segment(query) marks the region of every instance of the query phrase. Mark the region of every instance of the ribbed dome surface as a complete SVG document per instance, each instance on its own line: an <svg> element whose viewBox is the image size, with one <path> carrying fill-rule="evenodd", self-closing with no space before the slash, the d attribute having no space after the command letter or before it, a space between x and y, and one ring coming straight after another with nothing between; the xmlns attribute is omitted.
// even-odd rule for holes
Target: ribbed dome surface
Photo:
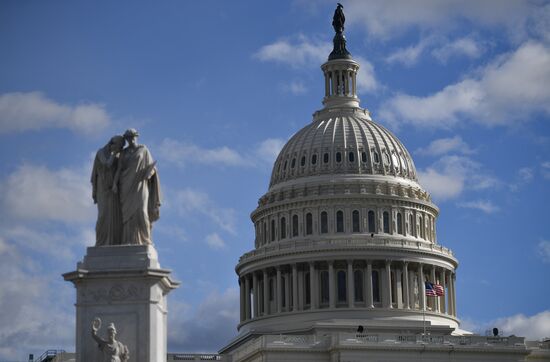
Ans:
<svg viewBox="0 0 550 362"><path fill-rule="evenodd" d="M360 112L345 116L340 115L331 117L318 118L295 134L282 149L274 165L271 178L270 187L289 180L324 174L385 175L404 178L417 181L415 166L410 155L401 142L390 131L370 120L368 116L362 117Z"/></svg>

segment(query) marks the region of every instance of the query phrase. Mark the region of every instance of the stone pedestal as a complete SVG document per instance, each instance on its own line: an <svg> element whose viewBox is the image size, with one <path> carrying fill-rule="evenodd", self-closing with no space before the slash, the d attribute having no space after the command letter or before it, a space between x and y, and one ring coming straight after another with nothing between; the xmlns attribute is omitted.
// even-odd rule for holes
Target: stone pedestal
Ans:
<svg viewBox="0 0 550 362"><path fill-rule="evenodd" d="M179 283L171 279L169 270L160 268L156 251L152 245L124 245L119 246L89 247L83 261L77 264L77 270L63 275L64 279L73 283L77 290L76 313L76 354L78 362L94 362L101 361L101 353L91 335L91 325L94 318L99 317L103 324L98 334L101 338L106 339L106 327L113 322L117 330L116 339L129 347L131 361L146 361L155 362L166 361L167 350L167 309L166 296L172 290L178 287Z"/></svg>

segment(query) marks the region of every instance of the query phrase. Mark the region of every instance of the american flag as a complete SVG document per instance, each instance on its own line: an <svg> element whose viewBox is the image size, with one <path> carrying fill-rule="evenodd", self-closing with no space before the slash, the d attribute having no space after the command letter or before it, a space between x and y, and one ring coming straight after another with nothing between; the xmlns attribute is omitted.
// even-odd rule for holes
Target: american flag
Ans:
<svg viewBox="0 0 550 362"><path fill-rule="evenodd" d="M438 284L433 284L433 289L434 289L437 296L444 296L445 294L443 286Z"/></svg>
<svg viewBox="0 0 550 362"><path fill-rule="evenodd" d="M433 296L433 297L437 296L436 292L434 289L434 285L431 283L427 281L425 283L425 292L426 296Z"/></svg>

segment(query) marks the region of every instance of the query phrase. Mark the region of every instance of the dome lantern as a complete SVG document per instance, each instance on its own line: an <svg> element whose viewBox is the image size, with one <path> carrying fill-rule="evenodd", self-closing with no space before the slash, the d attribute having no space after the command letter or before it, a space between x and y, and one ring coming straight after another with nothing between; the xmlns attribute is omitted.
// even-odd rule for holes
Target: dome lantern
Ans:
<svg viewBox="0 0 550 362"><path fill-rule="evenodd" d="M359 64L353 60L351 55L346 47L346 40L344 34L344 28L345 18L342 5L339 3L335 11L332 24L336 33L333 39L333 49L328 58L328 61L321 66L325 77L325 96L323 100L323 104L325 108L338 107L350 107L359 108L359 100L357 96L357 72L359 68Z"/></svg>

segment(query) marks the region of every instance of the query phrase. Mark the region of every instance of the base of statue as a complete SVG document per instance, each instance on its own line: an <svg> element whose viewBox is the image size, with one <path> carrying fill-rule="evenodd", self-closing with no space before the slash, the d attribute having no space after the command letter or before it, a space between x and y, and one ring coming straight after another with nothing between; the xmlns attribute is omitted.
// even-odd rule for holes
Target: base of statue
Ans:
<svg viewBox="0 0 550 362"><path fill-rule="evenodd" d="M166 296L172 290L178 287L179 283L171 279L169 270L160 268L156 249L151 245L124 245L120 246L89 247L83 261L78 263L76 271L63 274L64 279L73 283L77 290L76 313L76 354L78 362L91 362L102 361L102 353L92 335L92 322L96 317L101 319L102 325L97 334L101 339L107 340L107 328L110 323L114 323L116 330L116 339L128 347L130 354L130 361L148 361L155 362L166 361L167 351L167 307Z"/></svg>

